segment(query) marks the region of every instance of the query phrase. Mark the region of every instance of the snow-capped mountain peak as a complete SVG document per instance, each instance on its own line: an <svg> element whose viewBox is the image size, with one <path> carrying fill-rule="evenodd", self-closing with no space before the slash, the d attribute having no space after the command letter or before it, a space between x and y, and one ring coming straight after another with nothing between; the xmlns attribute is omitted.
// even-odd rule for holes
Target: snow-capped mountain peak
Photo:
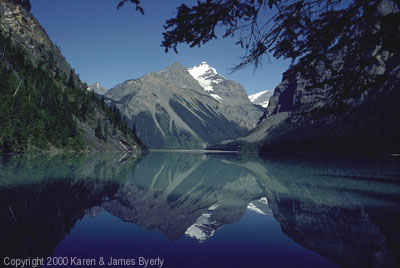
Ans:
<svg viewBox="0 0 400 268"><path fill-rule="evenodd" d="M216 69L209 65L204 61L202 63L198 65L191 68L188 68L188 71L194 79L196 79L203 88L207 91L214 91L212 84L214 83L218 84L223 80L218 76L220 76L216 70Z"/></svg>
<svg viewBox="0 0 400 268"><path fill-rule="evenodd" d="M223 225L218 222L214 220L212 220L212 211L218 208L219 207L219 203L217 203L209 207L207 211L203 213L202 214L196 221L196 222L189 227L185 232L186 235L191 237L194 238L201 243L202 242L203 242L210 237L214 235L215 231L219 229L219 228Z"/></svg>
<svg viewBox="0 0 400 268"><path fill-rule="evenodd" d="M266 91L263 91L250 95L249 96L250 101L253 102L262 95L268 91L269 90L264 90Z"/></svg>
<svg viewBox="0 0 400 268"><path fill-rule="evenodd" d="M271 90L266 90L250 95L249 94L249 99L252 103L260 105L265 108L268 106L270 97L273 95L273 91Z"/></svg>
<svg viewBox="0 0 400 268"><path fill-rule="evenodd" d="M203 61L202 63L198 65L188 69L189 73L196 79L201 78L205 79L209 78L218 74L218 73L215 68L214 68L206 63L208 62Z"/></svg>

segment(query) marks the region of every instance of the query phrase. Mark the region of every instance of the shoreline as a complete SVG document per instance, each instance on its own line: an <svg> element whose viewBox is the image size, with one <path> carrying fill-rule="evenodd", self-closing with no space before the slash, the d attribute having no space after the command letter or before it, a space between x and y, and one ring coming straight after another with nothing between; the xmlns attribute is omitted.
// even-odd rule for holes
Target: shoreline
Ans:
<svg viewBox="0 0 400 268"><path fill-rule="evenodd" d="M223 150L225 151L218 150L214 150L196 149L149 149L149 152L160 152L179 153L235 153L235 154L239 152L237 151L231 151Z"/></svg>

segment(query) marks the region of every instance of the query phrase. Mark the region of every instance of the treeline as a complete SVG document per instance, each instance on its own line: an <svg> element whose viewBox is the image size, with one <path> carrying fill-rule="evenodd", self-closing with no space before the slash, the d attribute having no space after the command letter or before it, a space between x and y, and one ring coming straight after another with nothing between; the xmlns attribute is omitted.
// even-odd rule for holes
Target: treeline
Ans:
<svg viewBox="0 0 400 268"><path fill-rule="evenodd" d="M83 137L78 128L78 121L85 122L89 119L95 117L95 105L99 104L98 98L93 94L75 83L77 75L71 70L69 74L61 72L57 67L50 51L48 61L42 61L34 65L23 48L12 43L10 35L6 36L0 32L0 138L0 152L21 152L29 150L43 150L51 146L71 150L82 150L86 147ZM119 111L104 107L107 115L115 127L128 134L128 124L121 117Z"/></svg>
<svg viewBox="0 0 400 268"><path fill-rule="evenodd" d="M117 130L120 130L124 135L129 137L133 139L138 145L144 149L146 147L138 137L136 131L135 125L132 126L132 128L129 128L129 124L127 118L123 116L115 104L110 106L106 104L104 96L100 98L95 97L95 93L93 91L92 94L98 105L101 110L105 112L106 117L110 120L111 124L112 130L109 129L109 125L104 121L103 125L99 117L97 120L97 124L95 130L95 134L97 138L103 139L107 142L109 134L115 135Z"/></svg>

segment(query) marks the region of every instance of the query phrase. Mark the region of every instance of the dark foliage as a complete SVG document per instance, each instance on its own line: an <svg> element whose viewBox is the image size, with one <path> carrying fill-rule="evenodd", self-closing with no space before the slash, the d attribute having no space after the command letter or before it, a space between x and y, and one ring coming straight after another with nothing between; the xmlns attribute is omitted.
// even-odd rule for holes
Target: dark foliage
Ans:
<svg viewBox="0 0 400 268"><path fill-rule="evenodd" d="M93 98L96 101L98 108L105 112L106 117L106 121L112 122L110 126L105 121L103 129L101 126L100 118L98 118L98 122L95 130L95 134L99 139L103 139L104 141L108 141L108 135L117 135L117 130L121 131L126 137L132 138L138 146L144 150L147 150L147 147L143 143L137 136L136 129L134 125L130 129L129 123L126 117L121 115L120 111L115 104L108 106L105 102L104 96L99 96L92 92ZM109 127L113 128L110 134Z"/></svg>
<svg viewBox="0 0 400 268"><path fill-rule="evenodd" d="M139 0L123 0L119 1L118 5L118 9L122 7L126 2L129 2L135 5L136 7L136 11L140 12L143 16L144 12L143 8L140 5L141 1Z"/></svg>
<svg viewBox="0 0 400 268"><path fill-rule="evenodd" d="M192 6L182 4L177 9L176 16L168 20L164 26L165 30L162 45L166 51L173 50L177 52L178 43L188 43L191 47L200 46L218 37L217 28L224 29L223 37L238 35L237 44L244 48L245 52L240 63L233 67L232 72L252 64L257 68L263 61L263 57L272 55L277 58L292 59L293 64L298 62L286 74L294 77L298 75L309 78L309 89L330 85L342 90L349 84L355 84L357 88L362 88L386 79L382 74L371 73L370 69L380 64L379 59L387 57L387 53L393 53L400 56L400 14L398 1L378 0L365 1L361 0L306 0L300 1L288 0L203 0ZM140 0L118 0L118 10L126 3L131 3L135 5L137 11L144 15ZM14 0L19 3L30 8L29 0ZM338 63L335 56L339 53L343 54L342 61Z"/></svg>
<svg viewBox="0 0 400 268"><path fill-rule="evenodd" d="M274 0L246 1L242 0L199 1L193 8L183 4L178 8L176 17L168 20L165 27L163 46L167 49L172 49L176 50L178 43L187 43L191 46L201 45L217 37L215 32L217 27L222 26L226 27L225 37L240 32L238 44L242 45L247 51L242 62L236 68L241 68L251 63L259 64L262 56L267 53L272 53L276 57L290 58L294 60L305 55L324 56L334 47L342 47L351 42L356 42L357 47L375 49L377 45L382 45L382 50L398 52L399 46L394 45L400 40L397 35L399 23L399 14L394 12L385 17L378 13L378 7L382 0L363 1L323 0L290 1ZM396 3L392 2L393 11L399 8Z"/></svg>
<svg viewBox="0 0 400 268"><path fill-rule="evenodd" d="M30 0L11 0L17 4L21 5L22 6L27 10L30 11L31 9L31 5Z"/></svg>
<svg viewBox="0 0 400 268"><path fill-rule="evenodd" d="M0 47L6 48L2 56L0 66L0 121L0 152L24 151L30 146L43 149L51 145L58 147L65 147L79 150L85 147L83 140L77 126L77 119L85 120L85 116L91 112L91 96L82 90L75 90L67 86L61 81L52 76L48 64L43 62L35 67L27 56L23 48L13 44L10 37L0 36Z"/></svg>
<svg viewBox="0 0 400 268"><path fill-rule="evenodd" d="M176 16L168 20L164 26L165 30L162 44L166 51L172 49L177 52L178 43L188 43L191 47L202 45L217 37L217 28L224 29L223 37L238 35L237 44L242 46L245 52L240 63L231 70L235 71L252 64L257 68L263 61L263 57L272 55L277 58L292 59L293 63L297 63L286 74L294 77L299 74L310 79L309 89L329 85L343 90L348 84L355 84L359 89L386 79L381 74L371 73L370 69L380 64L379 59L387 57L387 53L393 53L400 56L400 14L398 1L378 0L365 1L361 0L305 0L301 1L287 0L203 0L192 6L184 4L178 6ZM144 15L140 0L118 0L118 9L126 3L131 3L135 5L137 11ZM29 0L14 0L26 7L30 7ZM339 63L335 61L337 53L341 53L343 61Z"/></svg>
<svg viewBox="0 0 400 268"><path fill-rule="evenodd" d="M102 137L103 139L103 134L101 124L100 118L98 118L97 123L97 125L95 129L95 135L96 137L101 139Z"/></svg>
<svg viewBox="0 0 400 268"><path fill-rule="evenodd" d="M95 118L96 112L96 107L105 111L106 118L115 128L120 130L125 134L137 139L132 131L128 131L128 124L126 120L121 118L120 112L116 107L110 108L104 105L104 99L100 99L75 83L76 74L71 70L67 79L67 74L58 75L52 72L54 63L51 59L47 62L42 62L36 66L31 62L23 47L13 44L10 37L0 33L0 47L3 52L0 57L0 152L23 152L34 148L39 150L46 149L50 146L72 150L83 150L86 146L77 124L78 120L84 122L91 118ZM108 129L105 124L104 131L104 136L99 117L97 127L94 132L99 139L107 139Z"/></svg>
<svg viewBox="0 0 400 268"><path fill-rule="evenodd" d="M398 121L398 116L400 113L400 107L397 103L400 98L400 90L387 90L387 88L383 88L384 94L368 99L358 108L338 115L334 122L327 123L323 114L321 114L321 119L317 118L312 121L303 123L299 125L295 125L288 123L279 128L272 130L270 137L260 148L260 152L271 152L275 151L282 152L344 152L348 153L352 152L365 153L400 153L400 142L398 138L400 135L400 125ZM395 86L399 88L399 80Z"/></svg>
<svg viewBox="0 0 400 268"><path fill-rule="evenodd" d="M263 61L263 57L272 55L277 58L291 59L295 64L286 74L294 77L300 75L309 79L308 89L329 85L341 90L345 89L348 84L355 84L357 88L362 88L386 79L383 75L370 71L380 64L379 59L387 57L387 53L400 55L400 15L398 1L376 0L365 1L361 0L306 0L302 1L282 0L203 0L192 6L184 4L178 6L176 16L168 20L165 25L164 39L162 43L166 51L173 50L177 52L178 43L185 43L191 46L200 46L218 37L218 28L224 29L223 37L238 35L237 42L245 51L240 63L231 69L234 71L252 64L257 68ZM342 53L341 62L337 62L335 56ZM129 1L120 1L120 6ZM131 1L138 6L140 1Z"/></svg>

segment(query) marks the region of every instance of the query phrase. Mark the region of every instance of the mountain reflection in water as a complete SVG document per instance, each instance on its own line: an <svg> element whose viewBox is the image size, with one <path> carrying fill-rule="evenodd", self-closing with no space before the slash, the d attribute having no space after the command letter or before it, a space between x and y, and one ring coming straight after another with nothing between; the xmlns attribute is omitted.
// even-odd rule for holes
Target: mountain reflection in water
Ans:
<svg viewBox="0 0 400 268"><path fill-rule="evenodd" d="M88 256L97 256L101 250L95 247L103 240L113 240L106 235L118 226L115 217L132 226L140 226L134 239L141 243L135 254L150 256L166 255L165 267L177 267L185 263L190 266L232 266L232 262L240 266L250 264L254 267L277 267L291 265L309 267L323 265L353 267L400 267L400 169L398 157L315 156L295 155L238 156L233 154L150 153L143 157L137 158L114 154L100 155L12 156L0 156L0 247L2 256L21 257L69 256L68 242L78 247L83 234L93 238L89 241ZM269 237L257 239L257 232L261 233L272 227L278 224L283 235L276 239L270 232ZM125 239L119 247L118 240L113 252L123 252L123 247L133 239ZM157 244L168 243L169 251L156 252ZM241 236L251 224L255 238ZM262 218L272 216L275 220L268 223L257 224ZM190 256L203 254L202 259L190 264ZM211 252L206 250L214 247L213 243L226 246L225 250L218 247ZM158 237L146 230L156 231L166 238ZM294 251L289 261L287 255L292 246ZM179 251L185 252L187 259L179 255Z"/></svg>

